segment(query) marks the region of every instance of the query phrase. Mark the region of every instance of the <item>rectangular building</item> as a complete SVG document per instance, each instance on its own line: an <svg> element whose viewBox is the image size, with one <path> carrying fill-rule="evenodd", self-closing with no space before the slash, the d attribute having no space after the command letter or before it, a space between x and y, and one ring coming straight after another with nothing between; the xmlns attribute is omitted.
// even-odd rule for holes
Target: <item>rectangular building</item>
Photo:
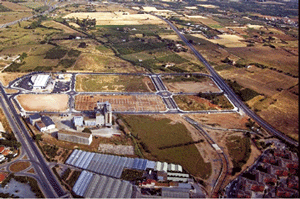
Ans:
<svg viewBox="0 0 300 199"><path fill-rule="evenodd" d="M87 133L73 132L58 132L58 140L62 140L71 142L81 144L90 145L92 141L92 134Z"/></svg>
<svg viewBox="0 0 300 199"><path fill-rule="evenodd" d="M50 75L35 75L31 77L31 80L33 84L33 88L36 89L42 89L46 88L47 85L50 79Z"/></svg>

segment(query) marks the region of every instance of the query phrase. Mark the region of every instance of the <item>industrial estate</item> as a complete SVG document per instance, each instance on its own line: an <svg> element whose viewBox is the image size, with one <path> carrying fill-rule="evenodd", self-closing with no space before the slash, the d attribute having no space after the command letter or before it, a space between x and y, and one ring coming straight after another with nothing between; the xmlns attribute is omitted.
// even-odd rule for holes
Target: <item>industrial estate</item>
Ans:
<svg viewBox="0 0 300 199"><path fill-rule="evenodd" d="M298 1L290 0L261 1L257 0L245 1L237 0L219 1L161 0L157 1L139 0L113 0L109 1L91 0L26 0L22 1L2 0L0 4L0 110L0 197L45 198L278 198L299 198L298 103L298 9Z"/></svg>

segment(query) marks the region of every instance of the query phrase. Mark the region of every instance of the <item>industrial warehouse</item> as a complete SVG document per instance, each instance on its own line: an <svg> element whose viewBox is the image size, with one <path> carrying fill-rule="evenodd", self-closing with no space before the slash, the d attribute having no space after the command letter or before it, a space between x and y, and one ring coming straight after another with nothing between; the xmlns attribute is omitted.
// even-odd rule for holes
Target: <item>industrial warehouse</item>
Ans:
<svg viewBox="0 0 300 199"><path fill-rule="evenodd" d="M80 150L75 149L65 163L73 166L100 174L116 178L120 178L124 168L131 169L143 170L150 169L158 171L171 172L182 172L182 166L180 165L171 164L151 161L145 159L121 157L117 156L88 152Z"/></svg>
<svg viewBox="0 0 300 199"><path fill-rule="evenodd" d="M129 182L116 179L91 173L92 172L83 171L80 175L74 186L72 190L76 195L81 196L85 198L130 198L132 197L132 193L133 187Z"/></svg>
<svg viewBox="0 0 300 199"><path fill-rule="evenodd" d="M190 193L193 189L191 184L193 181L189 174L183 173L183 169L180 165L165 163L167 162L157 162L144 159L136 158L121 157L112 155L93 153L75 149L64 163L79 168L83 170L72 189L76 195L88 198L109 198L113 197L130 198L138 195L135 194L144 194L144 192L148 192L149 189L153 189L159 196L170 197L177 197L175 198L183 197L188 198ZM135 181L130 180L131 184L125 180L123 172L127 173L129 170L142 172L142 181L139 180L138 187Z"/></svg>
<svg viewBox="0 0 300 199"><path fill-rule="evenodd" d="M33 75L31 78L32 83L33 83L32 87L34 88L32 89L44 89L47 85L49 82L51 78L50 75Z"/></svg>

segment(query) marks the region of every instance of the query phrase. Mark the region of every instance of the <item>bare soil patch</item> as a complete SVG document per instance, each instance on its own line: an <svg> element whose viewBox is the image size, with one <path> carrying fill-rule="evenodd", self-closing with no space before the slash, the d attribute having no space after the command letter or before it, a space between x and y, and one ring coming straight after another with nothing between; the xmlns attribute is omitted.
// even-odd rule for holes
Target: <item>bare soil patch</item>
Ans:
<svg viewBox="0 0 300 199"><path fill-rule="evenodd" d="M248 122L248 118L247 116L243 116L237 113L225 113L227 114L221 113L223 114L208 114L194 115L190 115L190 117L197 121L203 124L208 125L215 127L218 127L230 129L247 129L245 124Z"/></svg>
<svg viewBox="0 0 300 199"><path fill-rule="evenodd" d="M114 75L77 75L76 78L76 90L82 92L82 91L95 92L107 92L105 91L112 92L151 92L156 91L154 86L151 81L149 77L143 76L138 76L122 75L118 76Z"/></svg>
<svg viewBox="0 0 300 199"><path fill-rule="evenodd" d="M8 94L13 94L19 92L19 90L11 89L5 89L5 92Z"/></svg>
<svg viewBox="0 0 300 199"><path fill-rule="evenodd" d="M71 17L82 19L90 18L91 19L96 19L96 25L134 25L155 24L165 24L165 22L156 17L149 14L133 14L121 12L92 12L90 13L72 13L65 16L64 18L73 18Z"/></svg>
<svg viewBox="0 0 300 199"><path fill-rule="evenodd" d="M169 91L174 92L184 92L190 93L209 92L219 92L220 90L211 79L207 81L201 82L179 82L165 83Z"/></svg>
<svg viewBox="0 0 300 199"><path fill-rule="evenodd" d="M258 115L268 122L277 129L291 137L297 140L299 140L299 111L298 96L295 95L287 91L282 91L282 92L272 97L273 100L266 102L267 103L265 108L258 112ZM260 102L264 104L264 101ZM277 100L275 102L274 99L275 99Z"/></svg>
<svg viewBox="0 0 300 199"><path fill-rule="evenodd" d="M218 110L222 109L220 107L216 105L211 103L209 100L192 95L176 95L173 97L179 108L184 111L188 111L207 110Z"/></svg>
<svg viewBox="0 0 300 199"><path fill-rule="evenodd" d="M71 70L83 70L97 72L135 72L137 71L135 67L130 63L119 58L113 56L109 56L96 54L82 53L77 60L74 66L68 69Z"/></svg>
<svg viewBox="0 0 300 199"><path fill-rule="evenodd" d="M7 1L1 1L1 4L6 7L14 11L26 11L28 12L32 11L32 10L25 6L15 3L14 3Z"/></svg>
<svg viewBox="0 0 300 199"><path fill-rule="evenodd" d="M135 112L142 111L165 111L166 109L165 105L160 97L155 95L135 95L137 96L129 95L77 95L75 98L75 109L79 111L89 110L93 110L96 106L97 101L103 102L107 101L111 104L113 112L114 111L137 111Z"/></svg>
<svg viewBox="0 0 300 199"><path fill-rule="evenodd" d="M220 73L224 79L231 79L232 81L236 81L241 85L246 88L249 88L259 93L264 94L268 96L270 96L274 95L278 93L278 89L288 89L293 86L294 86L298 83L298 79L286 75L282 73L279 73L275 71L267 69L261 69L254 66L252 66L252 67L248 69L240 68L234 68L234 70L226 70L220 71Z"/></svg>
<svg viewBox="0 0 300 199"><path fill-rule="evenodd" d="M32 16L32 13L30 12L2 12L0 16L0 24L5 24L16 20L19 19L26 17ZM22 25L25 22L21 22Z"/></svg>
<svg viewBox="0 0 300 199"><path fill-rule="evenodd" d="M10 84L8 83L14 80L19 77L23 77L21 76L28 74L26 73L0 73L0 80L3 86L7 86Z"/></svg>
<svg viewBox="0 0 300 199"><path fill-rule="evenodd" d="M254 62L258 63L263 64L270 67L274 67L284 72L288 72L294 75L298 75L299 70L298 69L298 56L291 56L291 54L280 48L276 48L276 49L268 47L269 46L261 46L263 47L259 47L251 48L253 47L233 48L228 48L227 51L237 56L247 60L250 62Z"/></svg>
<svg viewBox="0 0 300 199"><path fill-rule="evenodd" d="M17 162L11 165L9 168L12 172L19 172L24 170L30 166L31 164L32 163L25 161L27 162L23 161L18 161L20 162Z"/></svg>
<svg viewBox="0 0 300 199"><path fill-rule="evenodd" d="M64 94L51 94L53 95L47 94L42 94L38 95L32 94L23 94L17 96L17 100L26 111L46 111L44 110L51 111L66 111L68 107L68 102L69 96Z"/></svg>
<svg viewBox="0 0 300 199"><path fill-rule="evenodd" d="M223 45L229 48L234 47L246 47L247 45L247 43L241 41L241 40L245 39L236 35L233 35L225 34L223 35L219 35L217 36L221 39L210 39L208 40L214 43L219 43L217 44Z"/></svg>
<svg viewBox="0 0 300 199"><path fill-rule="evenodd" d="M209 4L197 4L197 6L199 6L207 8L219 8L219 6L217 6Z"/></svg>
<svg viewBox="0 0 300 199"><path fill-rule="evenodd" d="M66 26L60 23L53 21L46 21L41 24L47 27L50 27L60 29L64 31L64 33L70 34L74 34L75 33L82 36L83 34L74 30L73 29Z"/></svg>

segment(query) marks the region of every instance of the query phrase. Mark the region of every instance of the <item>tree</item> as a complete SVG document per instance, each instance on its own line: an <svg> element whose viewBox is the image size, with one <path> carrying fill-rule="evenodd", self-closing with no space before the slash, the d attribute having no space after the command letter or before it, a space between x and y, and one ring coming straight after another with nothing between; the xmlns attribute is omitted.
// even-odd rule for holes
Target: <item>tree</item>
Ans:
<svg viewBox="0 0 300 199"><path fill-rule="evenodd" d="M91 134L92 133L90 129L88 128L84 128L82 132L89 133Z"/></svg>
<svg viewBox="0 0 300 199"><path fill-rule="evenodd" d="M33 136L33 138L36 142L42 140L42 134L37 134Z"/></svg>
<svg viewBox="0 0 300 199"><path fill-rule="evenodd" d="M81 42L78 47L81 48L86 48L87 44L85 42Z"/></svg>

